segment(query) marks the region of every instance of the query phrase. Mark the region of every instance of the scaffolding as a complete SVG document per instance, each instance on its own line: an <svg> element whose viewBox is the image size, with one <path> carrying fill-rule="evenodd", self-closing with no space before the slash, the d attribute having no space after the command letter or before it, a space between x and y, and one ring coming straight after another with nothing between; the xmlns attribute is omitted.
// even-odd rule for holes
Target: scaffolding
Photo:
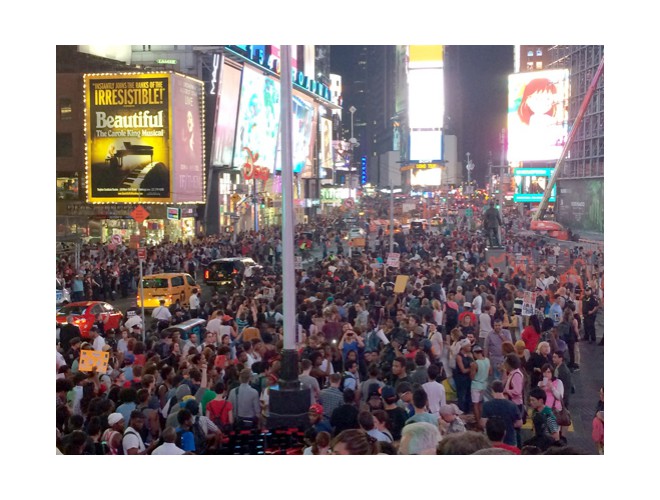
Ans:
<svg viewBox="0 0 660 500"><path fill-rule="evenodd" d="M569 155L558 174L558 179L580 179L604 177L604 74L600 79L577 131L574 141L570 148ZM604 45L556 45L549 49L550 62L547 69L568 69L570 76L570 94L568 106L569 114L569 124L574 123L576 116L593 77L604 55Z"/></svg>

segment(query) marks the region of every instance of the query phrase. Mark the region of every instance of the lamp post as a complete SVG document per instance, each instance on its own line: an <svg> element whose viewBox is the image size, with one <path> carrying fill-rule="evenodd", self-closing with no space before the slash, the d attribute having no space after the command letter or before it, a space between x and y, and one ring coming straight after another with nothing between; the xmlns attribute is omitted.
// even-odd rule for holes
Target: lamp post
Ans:
<svg viewBox="0 0 660 500"><path fill-rule="evenodd" d="M351 114L351 136L349 140L351 147L351 158L349 166L349 198L352 198L352 183L353 175L354 153L354 149L360 145L354 137L354 130L353 126L354 122L354 114L357 110L353 105L348 109Z"/></svg>
<svg viewBox="0 0 660 500"><path fill-rule="evenodd" d="M470 153L466 152L467 160L466 168L468 172L468 192L470 196L469 201L470 206L472 206L472 194L471 177L471 173L475 166L470 157ZM468 225L468 230L472 230L472 220L469 216L467 221Z"/></svg>

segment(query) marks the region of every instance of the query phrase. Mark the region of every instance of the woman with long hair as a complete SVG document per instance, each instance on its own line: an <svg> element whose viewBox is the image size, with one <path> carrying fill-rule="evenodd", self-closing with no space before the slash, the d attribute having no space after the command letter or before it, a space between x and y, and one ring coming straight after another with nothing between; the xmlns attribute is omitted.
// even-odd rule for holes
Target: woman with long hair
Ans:
<svg viewBox="0 0 660 500"><path fill-rule="evenodd" d="M379 455L380 449L378 441L361 429L347 429L342 431L332 440L331 447L331 453L337 455Z"/></svg>
<svg viewBox="0 0 660 500"><path fill-rule="evenodd" d="M532 388L538 386L538 384L542 378L542 367L546 364L552 364L551 349L549 342L541 341L538 345L535 351L531 353L526 366L526 370L530 378L530 385Z"/></svg>

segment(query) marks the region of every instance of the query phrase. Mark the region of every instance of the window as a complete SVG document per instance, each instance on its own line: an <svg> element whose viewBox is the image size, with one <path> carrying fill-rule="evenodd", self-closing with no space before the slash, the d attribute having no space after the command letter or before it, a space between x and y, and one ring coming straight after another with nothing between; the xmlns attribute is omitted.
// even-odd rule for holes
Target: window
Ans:
<svg viewBox="0 0 660 500"><path fill-rule="evenodd" d="M171 283L173 287L181 286L184 285L184 281L182 276L175 276L171 278Z"/></svg>
<svg viewBox="0 0 660 500"><path fill-rule="evenodd" d="M533 57L534 56L534 52L533 50L529 50L527 53L528 58L529 57Z"/></svg>
<svg viewBox="0 0 660 500"><path fill-rule="evenodd" d="M536 52L536 56L540 57L541 55L542 57L543 53L541 49L539 48L537 48Z"/></svg>
<svg viewBox="0 0 660 500"><path fill-rule="evenodd" d="M186 282L187 280L188 285L192 286L196 286L195 280L190 276L187 275L186 278Z"/></svg>
<svg viewBox="0 0 660 500"><path fill-rule="evenodd" d="M537 61L536 64L536 68L537 70L542 69L543 65L542 61Z"/></svg>
<svg viewBox="0 0 660 500"><path fill-rule="evenodd" d="M72 157L73 144L72 143L72 133L56 133L56 157Z"/></svg>
<svg viewBox="0 0 660 500"><path fill-rule="evenodd" d="M534 63L532 61L528 61L526 64L526 67L527 71L532 71L534 68Z"/></svg>
<svg viewBox="0 0 660 500"><path fill-rule="evenodd" d="M72 120L72 104L71 99L65 98L60 98L58 104L60 115L60 120Z"/></svg>

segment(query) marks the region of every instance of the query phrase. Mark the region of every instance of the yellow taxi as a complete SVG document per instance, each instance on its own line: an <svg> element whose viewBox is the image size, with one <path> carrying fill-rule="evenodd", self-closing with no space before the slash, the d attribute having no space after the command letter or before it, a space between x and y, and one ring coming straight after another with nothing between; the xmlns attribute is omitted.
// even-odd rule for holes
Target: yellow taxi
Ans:
<svg viewBox="0 0 660 500"><path fill-rule="evenodd" d="M165 306L169 307L179 298L181 305L188 305L193 289L201 290L191 275L184 273L162 273L158 274L144 276L142 280L142 285L144 293L144 309L153 309L159 306L161 299L165 300ZM142 308L142 299L140 295L140 290L138 287L137 306Z"/></svg>

